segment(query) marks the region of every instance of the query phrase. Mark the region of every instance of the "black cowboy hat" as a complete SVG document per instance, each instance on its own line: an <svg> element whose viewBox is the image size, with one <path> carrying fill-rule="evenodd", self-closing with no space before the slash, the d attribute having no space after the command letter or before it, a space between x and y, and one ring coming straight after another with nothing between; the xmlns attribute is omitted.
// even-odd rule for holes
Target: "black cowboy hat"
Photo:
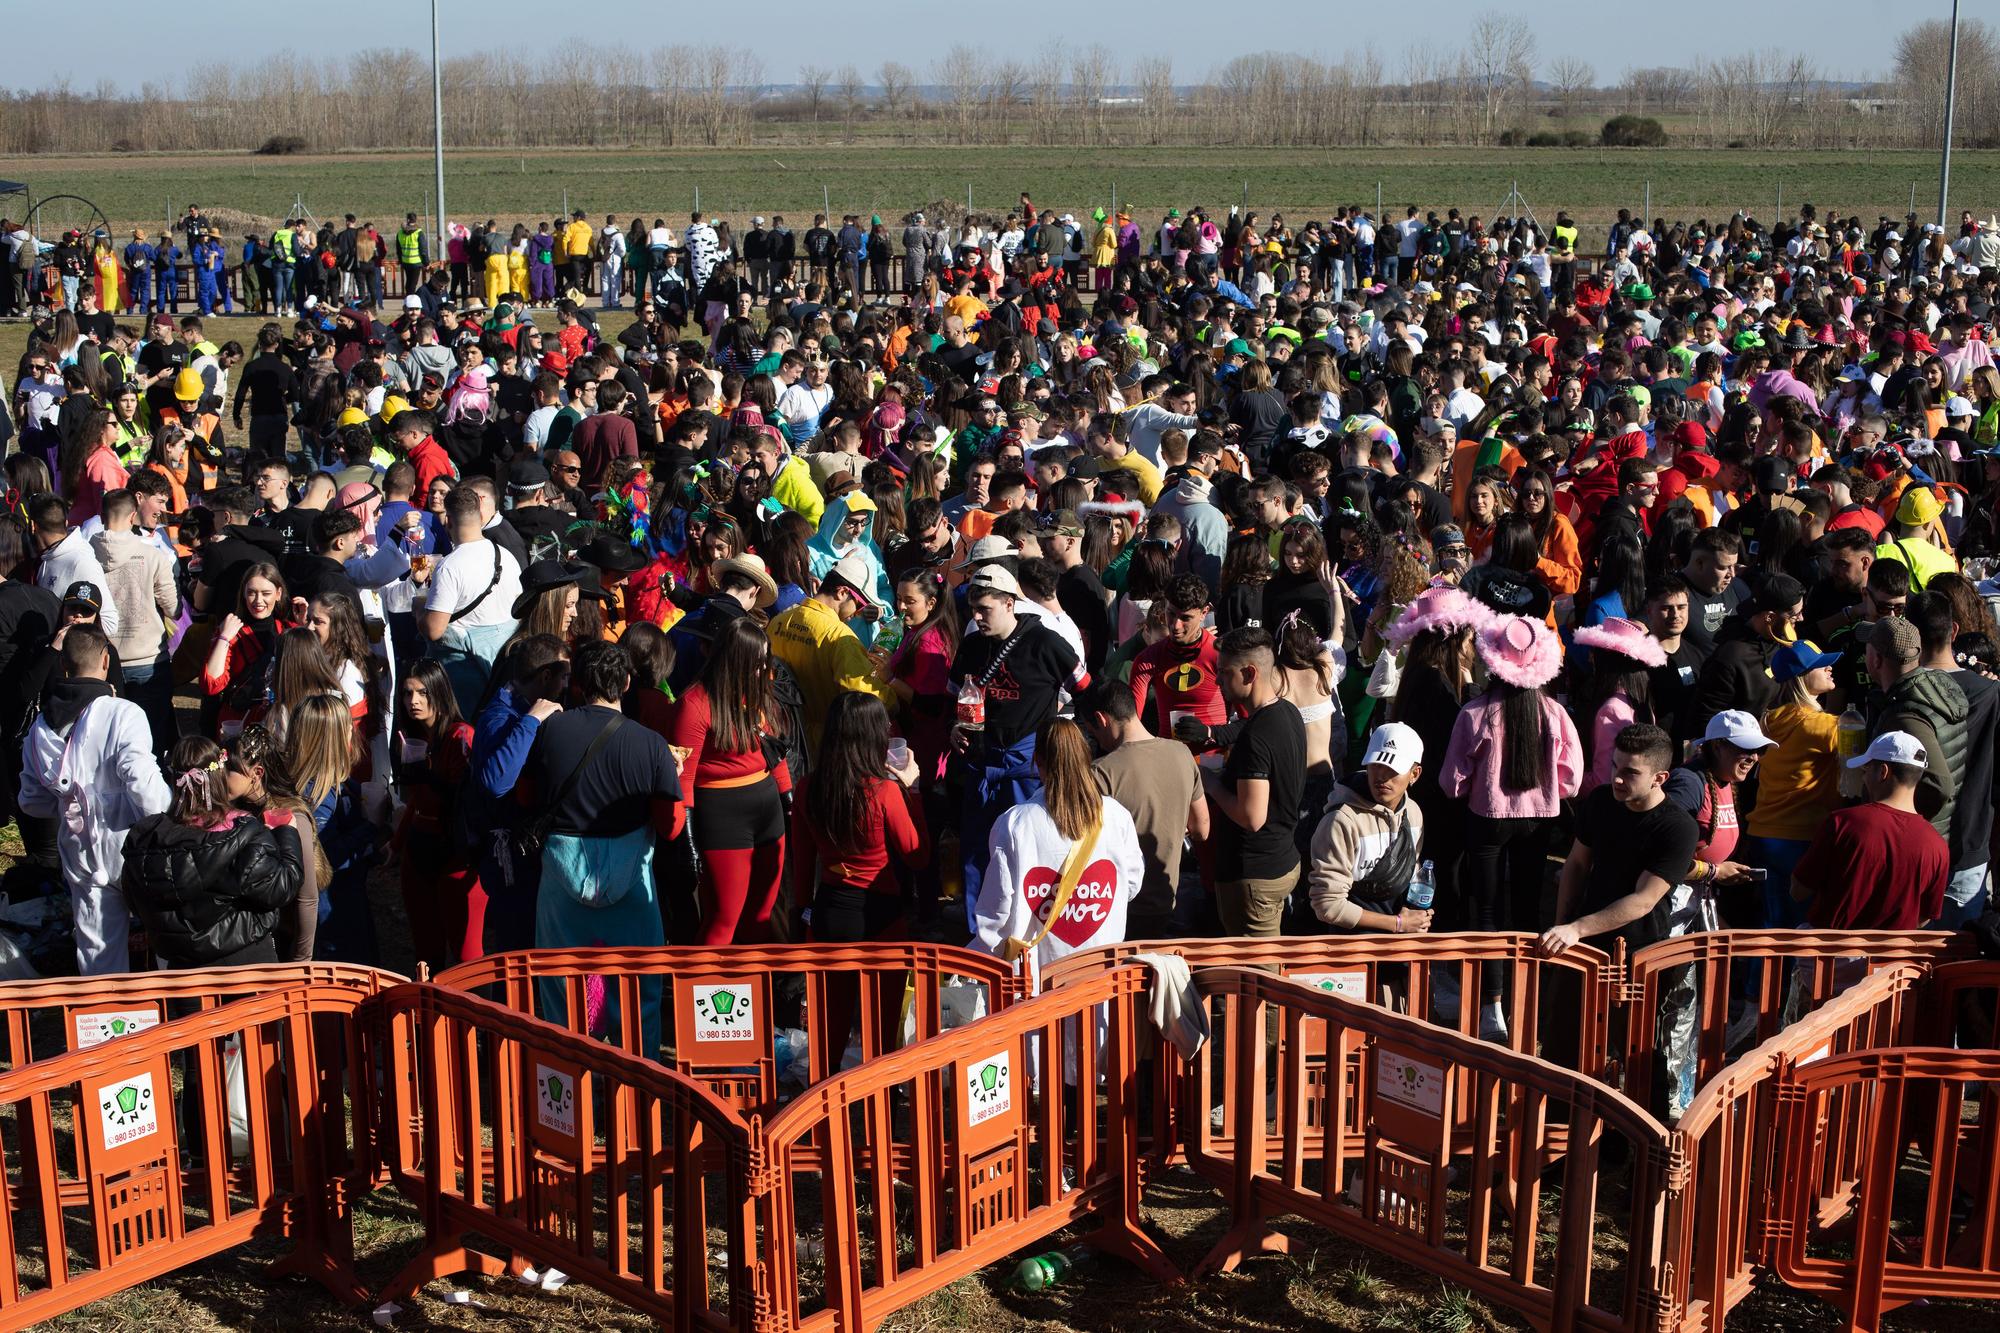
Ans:
<svg viewBox="0 0 2000 1333"><path fill-rule="evenodd" d="M511 614L517 620L523 618L539 595L548 590L581 584L581 594L604 600L610 600L592 576L595 572L575 564L553 559L542 559L531 562L520 578L522 591L512 605Z"/></svg>

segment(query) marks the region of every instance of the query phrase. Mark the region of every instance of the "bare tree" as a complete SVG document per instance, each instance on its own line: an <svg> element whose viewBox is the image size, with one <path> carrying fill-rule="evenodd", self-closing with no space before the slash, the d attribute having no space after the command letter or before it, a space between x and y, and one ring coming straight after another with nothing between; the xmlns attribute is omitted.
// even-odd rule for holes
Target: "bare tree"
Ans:
<svg viewBox="0 0 2000 1333"><path fill-rule="evenodd" d="M833 76L826 67L815 65L802 65L798 72L799 82L804 91L813 121L819 122L826 90Z"/></svg>
<svg viewBox="0 0 2000 1333"><path fill-rule="evenodd" d="M1465 55L1467 76L1480 100L1482 116L1481 129L1488 137L1495 131L1510 95L1532 80L1533 35L1524 19L1497 11L1484 11L1476 17L1467 37Z"/></svg>
<svg viewBox="0 0 2000 1333"><path fill-rule="evenodd" d="M1949 26L1941 20L1926 20L1905 31L1897 41L1894 67L1896 90L1901 94L1903 118L1925 148L1935 148L1941 143L1945 80L1949 59ZM2000 40L1986 23L1973 18L1960 23L1954 137L1961 142L1991 142L2000 111Z"/></svg>
<svg viewBox="0 0 2000 1333"><path fill-rule="evenodd" d="M899 114L904 104L909 98L915 82L914 72L907 66L895 61L883 62L877 72L876 79L882 93L883 106L892 119L900 119Z"/></svg>
<svg viewBox="0 0 2000 1333"><path fill-rule="evenodd" d="M1596 82L1596 71L1588 62L1572 57L1562 57L1551 64L1546 76L1554 95L1558 112L1565 120L1573 118L1578 112L1583 96L1594 89Z"/></svg>
<svg viewBox="0 0 2000 1333"><path fill-rule="evenodd" d="M1143 142L1158 144L1169 142L1177 107L1177 94L1173 80L1173 68L1170 56L1142 57L1134 63L1132 78L1142 102L1141 114L1143 127L1139 137Z"/></svg>
<svg viewBox="0 0 2000 1333"><path fill-rule="evenodd" d="M1025 101L1029 74L1018 61L1008 60L992 66L982 90L989 121L998 125L998 134L985 136L987 142L1011 143L1013 118Z"/></svg>
<svg viewBox="0 0 2000 1333"><path fill-rule="evenodd" d="M934 81L943 88L952 119L955 142L971 143L981 94L981 55L971 47L964 44L954 44L934 68Z"/></svg>
<svg viewBox="0 0 2000 1333"><path fill-rule="evenodd" d="M851 138L854 120L860 105L863 86L858 69L851 63L842 66L836 77L838 86L843 102L846 130Z"/></svg>

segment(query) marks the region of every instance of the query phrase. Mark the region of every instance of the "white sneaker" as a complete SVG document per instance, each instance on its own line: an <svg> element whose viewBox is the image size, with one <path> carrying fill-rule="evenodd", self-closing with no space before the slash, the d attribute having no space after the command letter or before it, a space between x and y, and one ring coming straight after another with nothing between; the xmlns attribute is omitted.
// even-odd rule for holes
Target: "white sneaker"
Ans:
<svg viewBox="0 0 2000 1333"><path fill-rule="evenodd" d="M1500 1001L1488 1001L1482 1005L1480 1019L1479 1035L1482 1040L1503 1044L1509 1041L1510 1034L1506 1018Z"/></svg>

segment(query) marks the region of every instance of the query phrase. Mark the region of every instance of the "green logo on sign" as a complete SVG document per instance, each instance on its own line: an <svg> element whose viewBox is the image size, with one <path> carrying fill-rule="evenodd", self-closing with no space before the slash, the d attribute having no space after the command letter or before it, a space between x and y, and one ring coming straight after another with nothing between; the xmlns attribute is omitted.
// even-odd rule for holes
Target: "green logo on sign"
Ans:
<svg viewBox="0 0 2000 1333"><path fill-rule="evenodd" d="M732 1014L736 999L734 993L724 990L718 990L711 998L711 1002L718 1016L726 1019Z"/></svg>
<svg viewBox="0 0 2000 1333"><path fill-rule="evenodd" d="M545 1094L549 1102L553 1105L559 1105L563 1100L563 1087L561 1078L552 1076L546 1081Z"/></svg>
<svg viewBox="0 0 2000 1333"><path fill-rule="evenodd" d="M117 1036L124 1035L128 1026L126 1020L122 1019L114 1019L111 1024L111 1029L112 1035Z"/></svg>
<svg viewBox="0 0 2000 1333"><path fill-rule="evenodd" d="M990 1063L980 1069L979 1074L982 1089L989 1092L997 1085L1000 1073L1000 1066L996 1063Z"/></svg>
<svg viewBox="0 0 2000 1333"><path fill-rule="evenodd" d="M120 1112L126 1115L130 1115L137 1109L139 1098L137 1087L127 1086L117 1090L116 1101Z"/></svg>

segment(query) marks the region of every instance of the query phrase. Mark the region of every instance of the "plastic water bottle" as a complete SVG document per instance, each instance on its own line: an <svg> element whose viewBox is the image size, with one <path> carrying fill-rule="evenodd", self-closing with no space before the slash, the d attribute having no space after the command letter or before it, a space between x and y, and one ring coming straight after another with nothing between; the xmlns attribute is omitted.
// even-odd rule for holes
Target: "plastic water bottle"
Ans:
<svg viewBox="0 0 2000 1333"><path fill-rule="evenodd" d="M1079 1243L1060 1250L1048 1252L1025 1259L1017 1267L1014 1277L1015 1284L1019 1289L1030 1292L1040 1292L1057 1285L1094 1253L1088 1245Z"/></svg>
<svg viewBox="0 0 2000 1333"><path fill-rule="evenodd" d="M779 1084L792 1080L803 1084L809 1056L807 1034L799 1029L781 1028L774 1035L774 1073Z"/></svg>
<svg viewBox="0 0 2000 1333"><path fill-rule="evenodd" d="M1427 859L1422 862L1407 891L1406 902L1410 908L1420 910L1431 910L1435 894L1435 871L1434 862Z"/></svg>
<svg viewBox="0 0 2000 1333"><path fill-rule="evenodd" d="M1861 771L1847 766L1847 761L1865 752L1868 741L1866 720L1856 706L1849 703L1837 720L1836 742L1837 754L1841 762L1839 774L1839 789L1842 796L1849 799L1859 798L1864 792Z"/></svg>

